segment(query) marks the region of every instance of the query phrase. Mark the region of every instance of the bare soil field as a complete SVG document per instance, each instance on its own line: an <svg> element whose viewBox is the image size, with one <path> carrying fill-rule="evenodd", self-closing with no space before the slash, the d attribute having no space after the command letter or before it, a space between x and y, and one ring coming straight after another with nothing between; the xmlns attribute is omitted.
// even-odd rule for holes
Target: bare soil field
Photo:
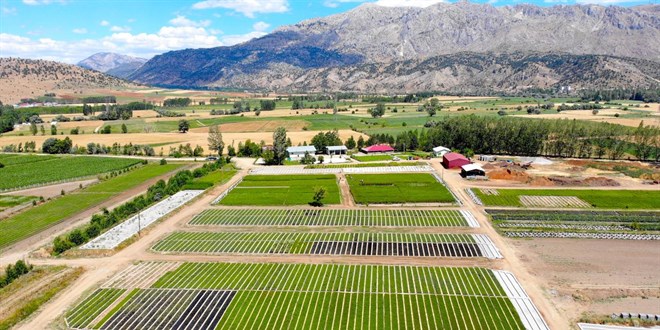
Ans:
<svg viewBox="0 0 660 330"><path fill-rule="evenodd" d="M537 278L546 295L559 310L570 319L577 320L585 313L601 315L609 315L613 313L630 312L660 314L660 286L658 280L660 269L660 242L654 241L603 240L591 239L545 239L515 240L507 239L518 257L531 274Z"/></svg>
<svg viewBox="0 0 660 330"><path fill-rule="evenodd" d="M288 132L295 131L302 131L304 127L309 124L303 120L270 120L268 121L254 121L235 123L228 123L219 125L221 132L242 132L274 132L279 127L284 127ZM192 129L189 132L208 133L209 127L201 127Z"/></svg>
<svg viewBox="0 0 660 330"><path fill-rule="evenodd" d="M645 125L649 125L660 126L660 119L655 118L630 118L614 117L614 114L618 113L622 116L628 112L622 110L608 109L600 110L597 115L593 115L590 110L577 110L563 111L559 113L534 115L532 116L526 114L512 115L516 117L555 119L573 119L598 122L605 122L627 126L635 127L639 126L640 122L643 121Z"/></svg>

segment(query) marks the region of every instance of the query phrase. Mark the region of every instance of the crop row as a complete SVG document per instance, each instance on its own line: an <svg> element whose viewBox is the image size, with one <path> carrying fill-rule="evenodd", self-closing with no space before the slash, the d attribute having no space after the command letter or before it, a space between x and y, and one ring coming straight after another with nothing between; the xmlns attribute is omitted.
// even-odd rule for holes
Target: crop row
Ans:
<svg viewBox="0 0 660 330"><path fill-rule="evenodd" d="M498 221L523 221L527 220L544 221L576 221L587 222L591 221L598 222L656 222L660 223L660 212L611 211L577 211L545 210L541 211L527 210L507 210L487 209L486 212L492 216L493 220Z"/></svg>
<svg viewBox="0 0 660 330"><path fill-rule="evenodd" d="M482 256L480 244L477 244L472 236L467 234L414 234L384 233L273 233L199 232L177 232L158 242L152 249L161 252L211 253L279 254L305 254L342 255L373 255L473 257Z"/></svg>
<svg viewBox="0 0 660 330"><path fill-rule="evenodd" d="M473 219L469 213L452 210L401 210L355 209L351 210L341 209L336 210L324 209L213 209L202 212L190 221L191 225L251 226L380 226L397 227L404 226L408 227L467 226L469 220Z"/></svg>

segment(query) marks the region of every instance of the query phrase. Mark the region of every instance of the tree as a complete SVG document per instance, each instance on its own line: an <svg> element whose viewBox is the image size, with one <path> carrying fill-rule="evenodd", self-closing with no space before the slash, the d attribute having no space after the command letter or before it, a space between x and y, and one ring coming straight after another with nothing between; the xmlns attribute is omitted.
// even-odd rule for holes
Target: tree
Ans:
<svg viewBox="0 0 660 330"><path fill-rule="evenodd" d="M51 125L51 135L57 135L57 130L56 125Z"/></svg>
<svg viewBox="0 0 660 330"><path fill-rule="evenodd" d="M286 144L287 140L286 129L283 127L278 127L275 131L273 135L274 157L275 163L278 165L282 165L286 157Z"/></svg>
<svg viewBox="0 0 660 330"><path fill-rule="evenodd" d="M45 134L45 130L44 125L41 125L40 128L40 132L43 137Z"/></svg>
<svg viewBox="0 0 660 330"><path fill-rule="evenodd" d="M385 110L386 108L384 103L378 103L375 108L369 109L369 114L374 118L382 117L385 113Z"/></svg>
<svg viewBox="0 0 660 330"><path fill-rule="evenodd" d="M121 129L122 133L126 134L128 131L127 127L125 123L122 123Z"/></svg>
<svg viewBox="0 0 660 330"><path fill-rule="evenodd" d="M315 187L314 189L314 193L312 202L308 203L312 206L319 207L323 206L323 204L322 200L325 198L326 190L324 187Z"/></svg>
<svg viewBox="0 0 660 330"><path fill-rule="evenodd" d="M360 135L357 142L357 147L358 149L362 149L365 145L365 141L362 135Z"/></svg>
<svg viewBox="0 0 660 330"><path fill-rule="evenodd" d="M305 152L304 156L300 159L300 163L305 165L310 164L314 164L316 161L316 159L307 152Z"/></svg>
<svg viewBox="0 0 660 330"><path fill-rule="evenodd" d="M30 122L30 130L33 136L35 136L36 135L38 130L37 127L36 123L32 122L31 124Z"/></svg>
<svg viewBox="0 0 660 330"><path fill-rule="evenodd" d="M433 98L426 102L418 108L418 111L425 111L428 113L430 117L434 116L437 112L441 110L442 106L441 105L437 99Z"/></svg>
<svg viewBox="0 0 660 330"><path fill-rule="evenodd" d="M184 133L186 133L189 129L189 123L187 120L183 119L181 119L178 124L178 128L179 132Z"/></svg>
<svg viewBox="0 0 660 330"><path fill-rule="evenodd" d="M219 129L218 125L214 125L209 128L209 134L207 139L208 141L209 150L213 151L220 156L222 155L225 145L223 141L222 134Z"/></svg>
<svg viewBox="0 0 660 330"><path fill-rule="evenodd" d="M345 146L349 149L354 149L356 146L356 142L353 136L351 135L347 140Z"/></svg>

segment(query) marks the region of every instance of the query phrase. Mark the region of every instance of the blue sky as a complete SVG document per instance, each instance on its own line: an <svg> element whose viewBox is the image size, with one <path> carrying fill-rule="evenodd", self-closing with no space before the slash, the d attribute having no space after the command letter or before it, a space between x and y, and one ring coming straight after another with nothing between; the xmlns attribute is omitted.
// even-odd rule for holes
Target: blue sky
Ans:
<svg viewBox="0 0 660 330"><path fill-rule="evenodd" d="M200 0L181 1L177 0L0 0L0 57L40 58L74 63L96 52L109 51L148 58L167 51L188 48L202 48L236 44L264 35L282 25L293 24L301 20L343 12L367 2L373 2L385 6L415 6L422 7L443 1L439 0ZM481 0L473 2L488 2L497 6L528 2L545 6L578 3L614 4L626 6L647 3L647 1L613 0Z"/></svg>

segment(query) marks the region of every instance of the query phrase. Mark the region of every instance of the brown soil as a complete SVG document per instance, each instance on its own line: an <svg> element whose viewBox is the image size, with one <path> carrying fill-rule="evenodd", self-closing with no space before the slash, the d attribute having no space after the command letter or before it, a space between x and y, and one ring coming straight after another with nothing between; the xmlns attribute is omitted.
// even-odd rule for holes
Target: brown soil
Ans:
<svg viewBox="0 0 660 330"><path fill-rule="evenodd" d="M532 179L529 175L522 170L511 169L507 168L498 168L500 169L495 169L487 172L487 176L491 179L498 180L506 180L522 182L528 182Z"/></svg>

